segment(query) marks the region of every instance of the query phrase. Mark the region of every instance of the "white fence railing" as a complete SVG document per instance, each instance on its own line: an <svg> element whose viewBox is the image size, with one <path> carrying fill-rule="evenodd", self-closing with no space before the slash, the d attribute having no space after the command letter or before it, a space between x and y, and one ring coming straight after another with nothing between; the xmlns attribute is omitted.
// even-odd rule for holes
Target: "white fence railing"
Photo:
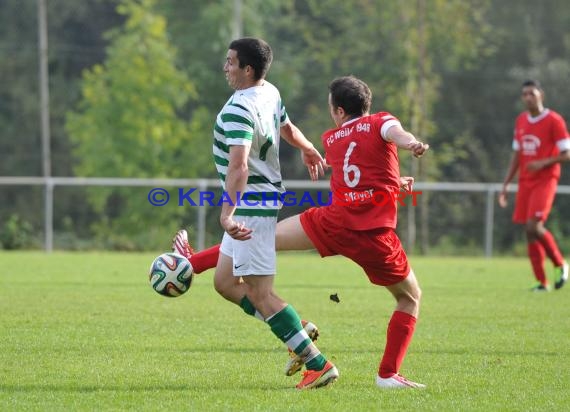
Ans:
<svg viewBox="0 0 570 412"><path fill-rule="evenodd" d="M209 188L220 188L220 183L218 179L173 179L151 178L96 178L74 177L0 177L0 185L31 186L44 186L45 190L44 199L44 247L47 252L53 251L53 207L54 201L53 192L55 186L114 186L133 187L137 186L154 187L178 187L195 188L199 191L205 191ZM501 190L502 185L498 183L428 182L416 182L413 190L429 192L477 192L486 194L486 200L484 226L484 246L485 256L490 257L493 252L493 239L494 211L497 192ZM306 180L289 180L284 182L288 190L299 189L315 189L328 190L329 182L325 180L317 182L313 182ZM206 207L199 207L196 219L197 245L199 251L205 247L206 219ZM557 194L570 194L570 186L560 185L557 190ZM509 191L514 193L517 189L517 184L509 186Z"/></svg>

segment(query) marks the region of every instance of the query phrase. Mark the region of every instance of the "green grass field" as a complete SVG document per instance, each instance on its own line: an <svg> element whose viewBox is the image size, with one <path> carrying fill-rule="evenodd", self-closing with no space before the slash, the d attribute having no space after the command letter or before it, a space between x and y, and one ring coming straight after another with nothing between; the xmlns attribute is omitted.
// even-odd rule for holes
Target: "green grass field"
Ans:
<svg viewBox="0 0 570 412"><path fill-rule="evenodd" d="M196 277L191 290L184 296L170 300L151 291L146 274L153 256L146 254L13 252L1 253L0 296L0 411L98 410L243 411L297 410L302 411L405 411L543 411L568 410L570 404L569 305L570 287L551 293L535 294L526 290L532 285L529 264L526 259L440 258L411 258L424 293L422 309L415 337L401 371L404 375L429 385L424 391L381 391L373 383L385 336L386 325L393 308L393 299L383 288L372 286L354 264L342 258L321 259L315 254L281 254L279 260L279 275L276 281L278 293L295 306L301 316L315 322L322 332L317 345L339 368L340 378L332 387L302 392L293 389L300 376L286 377L282 371L287 358L286 350L264 325L224 300L213 291L211 271ZM339 293L339 304L329 301L331 293Z"/></svg>

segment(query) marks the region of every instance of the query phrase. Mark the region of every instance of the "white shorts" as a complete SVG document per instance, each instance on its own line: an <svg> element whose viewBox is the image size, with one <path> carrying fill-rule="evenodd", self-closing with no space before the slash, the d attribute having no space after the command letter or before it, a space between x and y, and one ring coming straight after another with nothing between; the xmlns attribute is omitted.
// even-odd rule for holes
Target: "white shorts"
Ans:
<svg viewBox="0 0 570 412"><path fill-rule="evenodd" d="M220 253L233 258L233 276L261 275L276 275L276 269L275 231L276 232L277 217L235 216L235 221L244 223L247 228L253 229L250 240L242 241L233 239L225 232L220 247Z"/></svg>

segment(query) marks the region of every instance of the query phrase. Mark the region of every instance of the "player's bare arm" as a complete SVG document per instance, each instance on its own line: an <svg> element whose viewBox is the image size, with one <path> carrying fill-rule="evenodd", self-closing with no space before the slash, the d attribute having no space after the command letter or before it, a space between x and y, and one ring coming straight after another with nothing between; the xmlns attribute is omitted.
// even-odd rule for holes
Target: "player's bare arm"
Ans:
<svg viewBox="0 0 570 412"><path fill-rule="evenodd" d="M508 205L507 194L508 185L512 180L516 174L518 170L519 166L519 160L518 153L514 152L511 157L511 158L508 170L504 180L502 189L498 196L498 200L500 207L504 208Z"/></svg>
<svg viewBox="0 0 570 412"><path fill-rule="evenodd" d="M236 222L233 217L238 204L238 192L242 194L246 186L248 175L248 164L247 162L250 149L250 146L230 146L230 157L225 182L227 194L231 200L231 203L227 202L223 202L220 218L220 223L224 230L233 238L239 240L246 240L251 238L251 229L244 227L243 223Z"/></svg>
<svg viewBox="0 0 570 412"><path fill-rule="evenodd" d="M326 165L325 161L315 147L293 123L289 122L280 128L280 134L289 144L296 148L300 149L302 156L303 162L308 169L311 180L316 181L320 176L324 176L324 169Z"/></svg>
<svg viewBox="0 0 570 412"><path fill-rule="evenodd" d="M531 171L537 171L550 166L557 163L562 163L570 161L570 151L567 150L560 153L559 155L542 159L532 161L527 164L527 169Z"/></svg>
<svg viewBox="0 0 570 412"><path fill-rule="evenodd" d="M429 145L421 142L417 140L413 134L405 130L399 125L395 125L390 127L386 133L386 137L388 141L393 142L398 147L403 149L410 150L415 157L419 158L429 149Z"/></svg>

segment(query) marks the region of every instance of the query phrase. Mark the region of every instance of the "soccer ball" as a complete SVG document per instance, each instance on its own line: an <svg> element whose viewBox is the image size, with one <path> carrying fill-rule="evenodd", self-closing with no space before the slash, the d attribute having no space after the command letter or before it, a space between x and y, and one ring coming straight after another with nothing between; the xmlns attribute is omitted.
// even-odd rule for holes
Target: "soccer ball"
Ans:
<svg viewBox="0 0 570 412"><path fill-rule="evenodd" d="M161 255L154 259L150 268L149 279L151 287L158 293L164 296L171 297L177 297L187 292L191 285L193 277L193 271L190 264L187 259L180 254L169 252Z"/></svg>

